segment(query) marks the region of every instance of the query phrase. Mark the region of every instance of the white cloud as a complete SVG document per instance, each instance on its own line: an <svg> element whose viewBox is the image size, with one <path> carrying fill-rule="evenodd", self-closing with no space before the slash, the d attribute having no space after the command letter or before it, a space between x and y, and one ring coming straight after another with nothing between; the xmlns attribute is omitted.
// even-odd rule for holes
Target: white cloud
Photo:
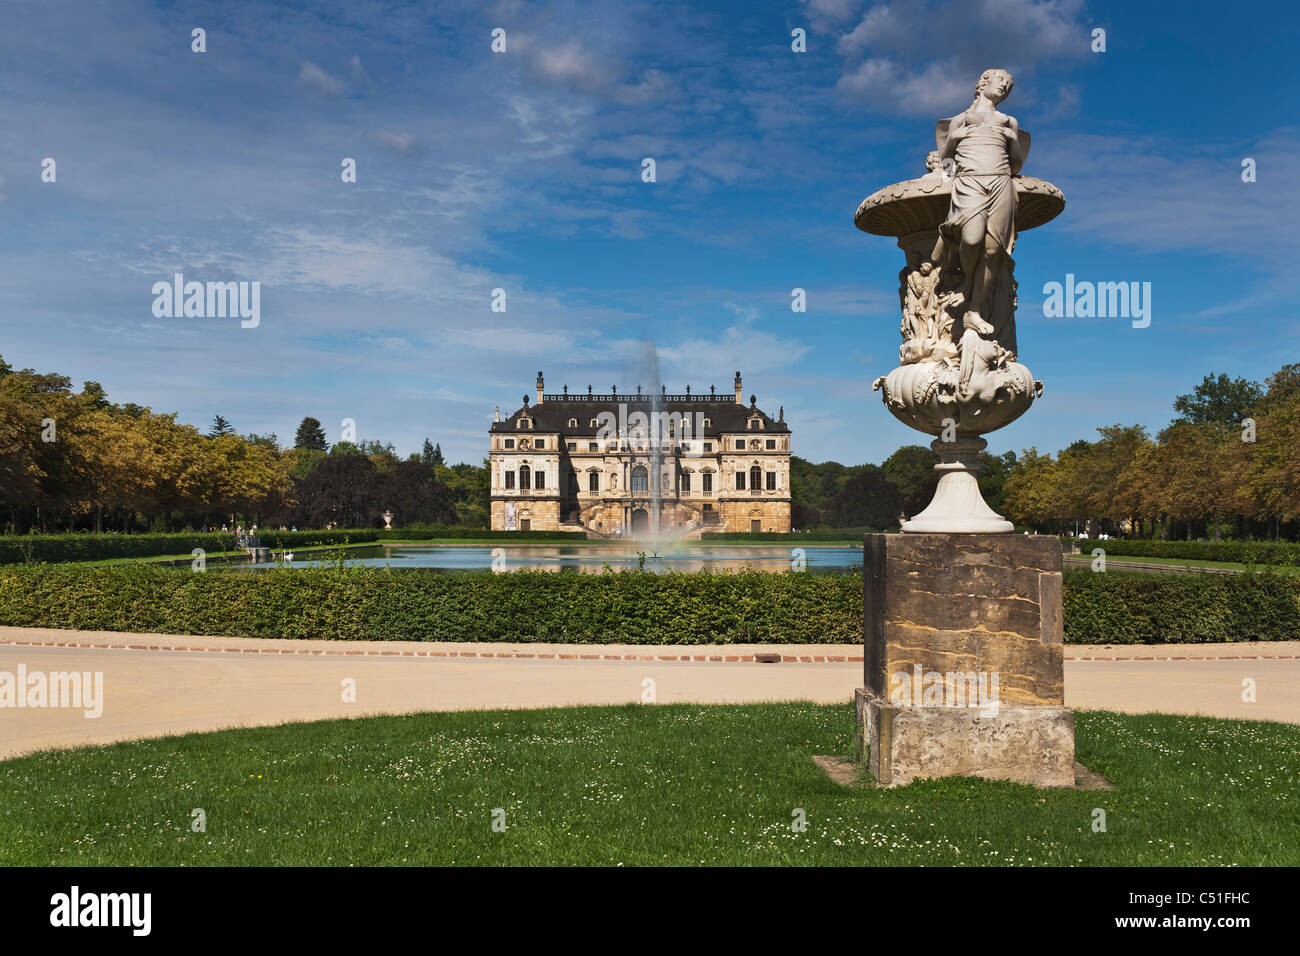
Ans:
<svg viewBox="0 0 1300 956"><path fill-rule="evenodd" d="M417 150L417 140L414 134L407 132L396 132L382 129L375 131L372 135L372 139L384 146L403 155L413 155Z"/></svg>
<svg viewBox="0 0 1300 956"><path fill-rule="evenodd" d="M298 80L325 95L332 96L340 96L345 90L343 83L315 64L308 61L302 61Z"/></svg>

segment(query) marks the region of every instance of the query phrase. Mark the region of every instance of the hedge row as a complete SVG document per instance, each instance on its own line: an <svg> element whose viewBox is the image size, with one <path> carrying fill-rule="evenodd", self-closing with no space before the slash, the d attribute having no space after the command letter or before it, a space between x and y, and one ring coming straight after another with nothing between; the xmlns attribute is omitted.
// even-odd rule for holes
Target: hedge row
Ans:
<svg viewBox="0 0 1300 956"><path fill-rule="evenodd" d="M187 554L197 547L210 553L237 550L235 535L228 533L208 533L144 534L96 534L12 535L0 536L0 564L39 562L66 562L153 557L162 555ZM257 535L262 545L269 547L302 547L373 541L378 534L373 530L301 531L279 531L258 529Z"/></svg>
<svg viewBox="0 0 1300 956"><path fill-rule="evenodd" d="M1068 553L1071 544L1077 545L1083 554L1090 554L1093 549L1102 547L1108 555L1140 557L1154 557L1190 560L1236 562L1268 566L1293 566L1300 563L1300 543L1227 540L1218 542L1204 541L1183 541L1148 539L1096 539L1066 538L1063 545Z"/></svg>
<svg viewBox="0 0 1300 956"><path fill-rule="evenodd" d="M10 535L0 536L0 564L104 560L118 558L141 558L188 553L197 547L211 553L236 550L235 536L229 533L145 534L104 534ZM463 527L416 526L388 531L365 529L282 531L259 528L257 535L262 545L274 548L406 540L482 538L529 541L583 541L585 536L562 532L495 532Z"/></svg>
<svg viewBox="0 0 1300 956"><path fill-rule="evenodd" d="M211 569L204 573L145 565L78 567L63 565L28 565L0 568L0 625L233 636L373 640L684 644L857 642L861 640L861 576L748 573L659 574L639 572L588 574L530 571L458 574L362 568L236 570Z"/></svg>
<svg viewBox="0 0 1300 956"><path fill-rule="evenodd" d="M1242 573L1233 575L1179 574L1174 575L1102 573L1081 570L1067 572L1063 608L1067 642L1100 644L1193 643L1300 640L1300 581L1283 575Z"/></svg>
<svg viewBox="0 0 1300 956"><path fill-rule="evenodd" d="M260 637L407 640L665 644L790 643L859 643L862 639L861 576L761 572L665 574L622 572L591 574L522 571L497 574L355 568L192 571L144 565L112 566L23 565L0 568L0 625ZM1064 619L1067 643L1203 643L1300 639L1300 581L1278 575L1130 575L1073 570L1065 575Z"/></svg>

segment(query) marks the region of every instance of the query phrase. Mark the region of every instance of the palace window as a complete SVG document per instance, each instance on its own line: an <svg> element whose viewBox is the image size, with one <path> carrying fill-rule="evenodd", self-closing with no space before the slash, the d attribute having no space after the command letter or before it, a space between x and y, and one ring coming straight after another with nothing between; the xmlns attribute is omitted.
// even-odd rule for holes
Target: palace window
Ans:
<svg viewBox="0 0 1300 956"><path fill-rule="evenodd" d="M513 439L506 438L503 443L506 450L514 449L515 445L515 440Z"/></svg>
<svg viewBox="0 0 1300 956"><path fill-rule="evenodd" d="M766 490L771 491L777 490L777 476L776 472L766 472Z"/></svg>
<svg viewBox="0 0 1300 956"><path fill-rule="evenodd" d="M688 472L681 474L681 491L684 492L689 493L691 489L691 474Z"/></svg>
<svg viewBox="0 0 1300 956"><path fill-rule="evenodd" d="M704 442L704 452L708 453L712 452L713 448L712 442Z"/></svg>
<svg viewBox="0 0 1300 956"><path fill-rule="evenodd" d="M590 427L594 428L598 427L598 419L594 418L590 420Z"/></svg>
<svg viewBox="0 0 1300 956"><path fill-rule="evenodd" d="M589 442L588 447L589 452L598 452L599 448L597 442Z"/></svg>
<svg viewBox="0 0 1300 956"><path fill-rule="evenodd" d="M754 465L750 470L750 485L751 489L757 490L762 487L762 470L758 465Z"/></svg>
<svg viewBox="0 0 1300 956"><path fill-rule="evenodd" d="M736 490L745 490L746 484L746 474L743 470L735 472L735 486Z"/></svg>
<svg viewBox="0 0 1300 956"><path fill-rule="evenodd" d="M599 491L599 473L595 472L590 472L588 478L589 491L594 493Z"/></svg>
<svg viewBox="0 0 1300 956"><path fill-rule="evenodd" d="M514 489L515 485L515 473L512 469L504 473L504 487L507 489Z"/></svg>
<svg viewBox="0 0 1300 956"><path fill-rule="evenodd" d="M522 490L530 490L530 477L531 473L528 465L522 465L519 470L519 488Z"/></svg>
<svg viewBox="0 0 1300 956"><path fill-rule="evenodd" d="M523 418L517 419L517 428L524 429L532 429L532 423L531 419Z"/></svg>
<svg viewBox="0 0 1300 956"><path fill-rule="evenodd" d="M541 449L545 448L545 439L538 438L535 442L535 449Z"/></svg>
<svg viewBox="0 0 1300 956"><path fill-rule="evenodd" d="M769 450L775 450L777 447L777 443L775 439L766 439L766 448Z"/></svg>
<svg viewBox="0 0 1300 956"><path fill-rule="evenodd" d="M578 420L575 418L570 418L568 422L568 427L572 428L576 428L578 424Z"/></svg>
<svg viewBox="0 0 1300 956"><path fill-rule="evenodd" d="M641 466L637 466L632 470L631 477L631 491L636 492L644 492L648 490L648 474L646 469Z"/></svg>
<svg viewBox="0 0 1300 956"><path fill-rule="evenodd" d="M701 474L701 490L706 493L711 493L713 490L712 480L713 476L709 471Z"/></svg>
<svg viewBox="0 0 1300 956"><path fill-rule="evenodd" d="M534 485L534 489L539 490L543 490L544 488L545 475L544 471L538 471L533 474Z"/></svg>
<svg viewBox="0 0 1300 956"><path fill-rule="evenodd" d="M711 419L707 418L703 418L703 426L706 430L711 427Z"/></svg>
<svg viewBox="0 0 1300 956"><path fill-rule="evenodd" d="M735 450L745 450L745 439L737 439L735 442Z"/></svg>
<svg viewBox="0 0 1300 956"><path fill-rule="evenodd" d="M570 453L576 451L577 442L567 442L567 449Z"/></svg>
<svg viewBox="0 0 1300 956"><path fill-rule="evenodd" d="M680 446L682 453L689 453L691 449L691 443L687 441L683 441Z"/></svg>

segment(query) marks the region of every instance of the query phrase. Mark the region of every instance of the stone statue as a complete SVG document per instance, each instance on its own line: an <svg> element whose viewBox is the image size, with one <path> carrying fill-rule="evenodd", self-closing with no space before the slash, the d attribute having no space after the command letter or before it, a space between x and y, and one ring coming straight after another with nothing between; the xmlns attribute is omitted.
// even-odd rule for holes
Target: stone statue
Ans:
<svg viewBox="0 0 1300 956"><path fill-rule="evenodd" d="M1030 136L997 107L1011 91L1013 79L1005 70L991 69L980 76L970 108L936 125L937 149L927 154L924 176L878 190L861 204L854 221L864 232L897 237L907 261L899 276L902 341L897 369L873 382L891 413L912 427L938 437L931 445L941 456L939 489L929 508L902 525L905 532L1005 532L1013 527L984 504L975 479L977 456L987 443L979 436L1018 419L1043 389L1019 360L1015 322L1017 300L1012 255L1018 233L1050 221L1064 208L1064 197L1054 185L1019 174L1029 152Z"/></svg>
<svg viewBox="0 0 1300 956"><path fill-rule="evenodd" d="M1028 134L1024 134L1023 147L1017 120L995 108L1010 94L1014 79L1005 70L991 69L981 74L970 109L936 125L936 135L941 159L955 160L950 209L931 253L930 261L921 267L926 271L945 262L949 244L956 244L964 281L961 290L966 303L965 324L983 335L993 335L993 327L984 318L984 306L1003 259L1014 251L1016 194L1011 178L1019 173L1028 152Z"/></svg>

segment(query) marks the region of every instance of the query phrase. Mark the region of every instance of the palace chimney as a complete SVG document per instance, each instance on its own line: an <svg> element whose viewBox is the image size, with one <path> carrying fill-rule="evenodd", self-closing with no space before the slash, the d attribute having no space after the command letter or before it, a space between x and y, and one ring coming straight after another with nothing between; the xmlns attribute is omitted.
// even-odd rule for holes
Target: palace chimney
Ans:
<svg viewBox="0 0 1300 956"><path fill-rule="evenodd" d="M735 374L734 386L735 388L735 402L739 405L743 405L742 384L741 374L739 370Z"/></svg>
<svg viewBox="0 0 1300 956"><path fill-rule="evenodd" d="M544 380L542 371L540 369L537 374L536 387L536 404L539 405L543 403Z"/></svg>

